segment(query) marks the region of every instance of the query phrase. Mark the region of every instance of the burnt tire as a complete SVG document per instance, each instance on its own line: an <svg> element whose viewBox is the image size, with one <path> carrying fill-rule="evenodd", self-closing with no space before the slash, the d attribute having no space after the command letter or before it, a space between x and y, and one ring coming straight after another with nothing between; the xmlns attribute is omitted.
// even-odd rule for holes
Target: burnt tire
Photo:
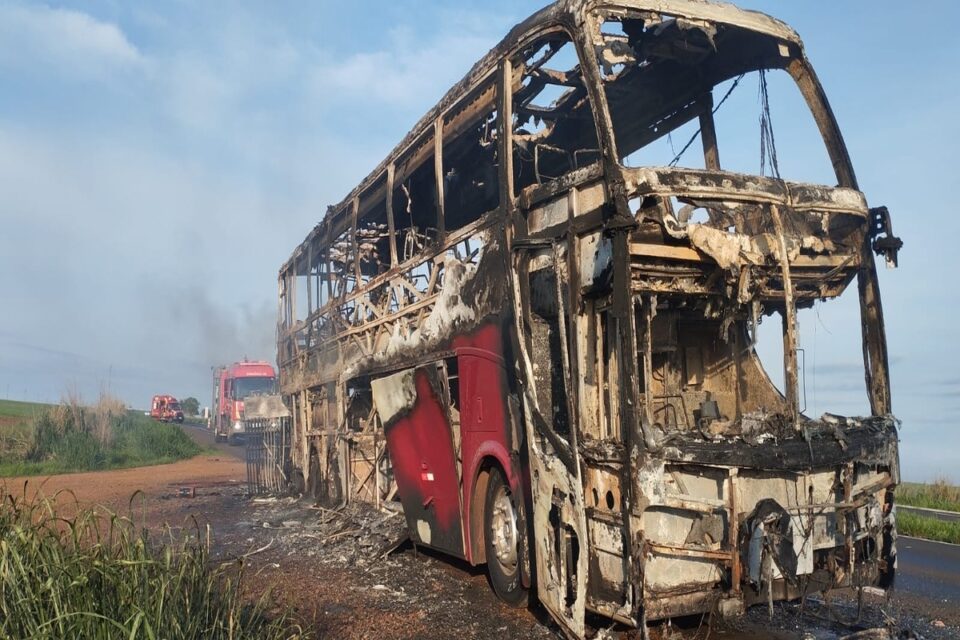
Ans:
<svg viewBox="0 0 960 640"><path fill-rule="evenodd" d="M528 593L521 583L520 554L525 545L521 545L521 538L524 534L518 515L517 501L506 482L500 469L493 469L490 474L485 500L484 515L484 535L487 566L492 587L499 598L508 605L518 608L528 603Z"/></svg>

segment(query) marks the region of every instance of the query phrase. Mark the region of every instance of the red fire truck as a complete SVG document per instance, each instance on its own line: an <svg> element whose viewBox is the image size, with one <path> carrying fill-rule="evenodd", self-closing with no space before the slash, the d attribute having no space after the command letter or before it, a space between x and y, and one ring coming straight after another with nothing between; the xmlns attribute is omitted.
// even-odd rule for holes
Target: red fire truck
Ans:
<svg viewBox="0 0 960 640"><path fill-rule="evenodd" d="M244 399L251 395L275 393L276 375L273 366L263 361L244 361L215 368L213 376L213 400L209 428L214 431L216 440L233 443L242 438L245 432L244 419Z"/></svg>
<svg viewBox="0 0 960 640"><path fill-rule="evenodd" d="M182 423L185 419L178 400L174 396L168 395L154 395L151 405L150 416L155 419L162 422L175 422Z"/></svg>

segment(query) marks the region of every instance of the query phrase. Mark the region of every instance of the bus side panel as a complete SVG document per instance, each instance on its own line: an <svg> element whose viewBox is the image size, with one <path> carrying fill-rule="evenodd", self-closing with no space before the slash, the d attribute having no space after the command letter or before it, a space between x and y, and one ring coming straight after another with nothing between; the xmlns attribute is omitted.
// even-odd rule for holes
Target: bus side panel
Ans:
<svg viewBox="0 0 960 640"><path fill-rule="evenodd" d="M400 497L412 536L420 543L463 557L463 540L460 508L459 481L454 454L450 427L438 385L430 380L436 369L423 367L416 370L414 376L416 395L415 403L408 413L386 428L387 442Z"/></svg>
<svg viewBox="0 0 960 640"><path fill-rule="evenodd" d="M458 356L462 434L463 488L464 514L471 514L475 508L482 515L486 495L474 495L479 472L485 460L495 459L512 490L517 494L521 492L516 457L511 455L518 445L513 440L507 401L508 393L500 329L494 324L488 324L471 335L454 341ZM478 559L474 557L471 531L469 525L464 532L468 561L477 563Z"/></svg>

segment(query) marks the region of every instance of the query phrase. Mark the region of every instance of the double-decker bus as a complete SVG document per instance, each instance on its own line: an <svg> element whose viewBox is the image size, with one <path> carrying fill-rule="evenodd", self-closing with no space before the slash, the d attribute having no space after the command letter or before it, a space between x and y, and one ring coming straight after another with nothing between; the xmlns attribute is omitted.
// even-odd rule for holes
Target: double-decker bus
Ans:
<svg viewBox="0 0 960 640"><path fill-rule="evenodd" d="M874 253L895 264L899 246L885 208L867 207L837 124L796 32L767 15L697 0L560 0L520 23L426 114L383 162L315 226L279 271L278 361L281 392L294 418L289 477L325 505L400 498L413 541L488 568L492 586L503 601L522 605L531 590L569 635L583 637L587 610L629 625L704 611L735 615L751 604L839 588L891 584L896 562L893 490L899 480L897 423L891 414L885 335ZM836 298L856 280L869 416L811 418L802 412L797 311ZM828 161L826 185L781 176L774 132L790 131L805 116ZM784 375L780 389L771 381L756 352L759 321L779 318ZM791 89L802 106L773 127L768 87ZM727 124L745 109L724 110L740 90L748 93L750 130ZM745 148L761 170L740 171ZM672 142L674 158L654 154Z"/></svg>

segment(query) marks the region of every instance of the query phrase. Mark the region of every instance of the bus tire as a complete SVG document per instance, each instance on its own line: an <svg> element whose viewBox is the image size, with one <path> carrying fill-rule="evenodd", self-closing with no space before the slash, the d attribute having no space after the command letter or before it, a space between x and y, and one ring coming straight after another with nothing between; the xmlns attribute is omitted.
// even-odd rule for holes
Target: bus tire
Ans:
<svg viewBox="0 0 960 640"><path fill-rule="evenodd" d="M516 500L499 469L493 468L490 473L484 511L484 535L488 572L493 589L499 598L507 604L514 607L524 606L528 599L527 591L521 583L520 560L521 540L520 536L524 535L518 516Z"/></svg>

